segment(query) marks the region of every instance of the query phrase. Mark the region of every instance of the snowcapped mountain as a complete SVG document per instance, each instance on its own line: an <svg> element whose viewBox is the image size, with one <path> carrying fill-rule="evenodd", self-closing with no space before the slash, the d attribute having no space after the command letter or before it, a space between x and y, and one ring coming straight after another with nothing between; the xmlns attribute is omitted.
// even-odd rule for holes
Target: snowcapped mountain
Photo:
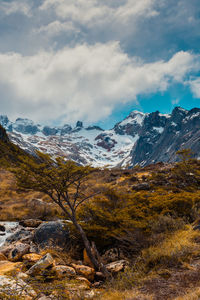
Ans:
<svg viewBox="0 0 200 300"><path fill-rule="evenodd" d="M157 111L152 113L144 113L136 111L131 112L129 116L117 124L111 130L104 130L97 126L84 127L82 122L78 121L74 128L67 124L61 127L52 127L39 125L28 119L18 118L15 122L11 122L7 116L0 116L0 123L7 131L11 141L30 153L34 153L35 149L56 156L63 156L84 165L89 164L100 167L106 166L113 167L121 166L124 167L130 167L138 164L144 165L160 161L169 162L176 161L177 158L175 152L181 148L191 148L198 158L200 151L200 109L196 108L188 111L178 107L173 110L172 115L161 114Z"/></svg>

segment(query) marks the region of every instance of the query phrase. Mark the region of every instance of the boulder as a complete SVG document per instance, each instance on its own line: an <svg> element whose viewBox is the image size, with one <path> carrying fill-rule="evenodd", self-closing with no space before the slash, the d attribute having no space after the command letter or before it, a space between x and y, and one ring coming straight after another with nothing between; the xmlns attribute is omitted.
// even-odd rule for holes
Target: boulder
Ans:
<svg viewBox="0 0 200 300"><path fill-rule="evenodd" d="M69 231L66 224L65 224L60 221L50 221L52 222L47 222L40 225L36 230L34 236L34 241L39 247L44 248L48 247L49 248L54 247L52 248L58 247L64 249L69 243L70 242Z"/></svg>
<svg viewBox="0 0 200 300"><path fill-rule="evenodd" d="M54 260L52 256L50 256L52 255L48 253L44 256L35 264L25 273L28 275L32 275L30 276L36 275L42 273L40 272L46 269L54 264Z"/></svg>
<svg viewBox="0 0 200 300"><path fill-rule="evenodd" d="M20 298L18 299L23 299L30 300L36 297L37 295L33 288L28 285L22 279L18 279L16 280L7 276L4 276L0 275L0 292L5 294L5 295L5 299L9 299L7 298L6 297L9 295L13 295L17 297L17 300L19 296ZM12 297L10 298L11 300L12 298Z"/></svg>
<svg viewBox="0 0 200 300"><path fill-rule="evenodd" d="M87 266L81 265L72 264L72 267L76 270L77 274L79 274L83 276L89 280L89 281L93 281L94 279L95 274L95 270L92 268Z"/></svg>
<svg viewBox="0 0 200 300"><path fill-rule="evenodd" d="M114 274L124 270L127 265L128 267L128 262L125 260L120 260L118 261L117 261L110 263L105 266L110 273Z"/></svg>
<svg viewBox="0 0 200 300"><path fill-rule="evenodd" d="M39 226L39 225L43 223L44 222L38 219L26 219L28 220L23 220L19 222L19 226L20 225L24 227L31 227L35 228Z"/></svg>
<svg viewBox="0 0 200 300"><path fill-rule="evenodd" d="M0 253L0 261L6 261L7 259L7 257L2 253Z"/></svg>
<svg viewBox="0 0 200 300"><path fill-rule="evenodd" d="M7 273L7 272L11 272L15 271L16 272L20 271L22 267L22 263L15 263L7 261L0 261L0 275L3 275Z"/></svg>
<svg viewBox="0 0 200 300"><path fill-rule="evenodd" d="M67 266L61 265L57 265L59 266L54 266L52 269L52 271L56 274L57 278L61 279L60 278L70 277L74 277L76 274L76 272L74 268Z"/></svg>
<svg viewBox="0 0 200 300"><path fill-rule="evenodd" d="M31 263L35 263L41 259L42 257L41 255L34 253L29 253L22 256L23 261L27 261Z"/></svg>
<svg viewBox="0 0 200 300"><path fill-rule="evenodd" d="M8 255L8 259L13 262L19 261L22 257L24 255L28 253L30 248L30 245L21 243L17 243L9 253Z"/></svg>

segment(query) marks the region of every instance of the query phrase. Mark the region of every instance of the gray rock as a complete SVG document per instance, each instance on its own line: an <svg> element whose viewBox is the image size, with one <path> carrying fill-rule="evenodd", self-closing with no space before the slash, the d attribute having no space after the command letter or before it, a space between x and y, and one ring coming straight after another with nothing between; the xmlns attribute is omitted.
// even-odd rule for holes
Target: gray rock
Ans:
<svg viewBox="0 0 200 300"><path fill-rule="evenodd" d="M31 286L27 285L22 279L17 279L17 280L4 275L1 275L0 278L0 292L3 293L8 296L10 295L10 297L9 299L13 299L12 296L12 295L17 296L17 299L32 299L36 297L37 295L36 293ZM8 299L7 297L5 298Z"/></svg>
<svg viewBox="0 0 200 300"><path fill-rule="evenodd" d="M127 265L128 267L128 262L125 260L121 260L117 261L110 263L105 266L107 268L108 272L112 272L110 273L114 274L124 270Z"/></svg>
<svg viewBox="0 0 200 300"><path fill-rule="evenodd" d="M44 256L35 264L26 272L27 275L31 275L32 276L38 274L39 274L43 271L49 267L53 265L54 261L53 256L52 258L51 254L48 253Z"/></svg>
<svg viewBox="0 0 200 300"><path fill-rule="evenodd" d="M47 222L40 225L35 231L33 240L38 246L42 248L51 247L57 247L62 248L64 249L70 242L69 231L66 225L60 221L50 221L52 222Z"/></svg>

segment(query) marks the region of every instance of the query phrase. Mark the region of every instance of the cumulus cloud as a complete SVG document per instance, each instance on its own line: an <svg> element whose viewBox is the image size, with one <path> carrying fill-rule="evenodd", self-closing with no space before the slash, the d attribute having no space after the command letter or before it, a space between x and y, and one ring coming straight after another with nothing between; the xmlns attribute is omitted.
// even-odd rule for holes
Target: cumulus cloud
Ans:
<svg viewBox="0 0 200 300"><path fill-rule="evenodd" d="M45 0L40 7L40 11L46 12L50 10L50 11L55 12L60 21L59 25L53 22L46 26L56 27L55 34L58 34L58 28L61 32L66 26L66 19L68 23L70 20L73 24L74 29L83 26L89 29L93 29L97 26L103 26L103 28L108 29L108 26L114 27L120 24L122 25L130 22L135 23L141 18L149 18L158 15L158 13L155 8L155 4L158 0L128 0L120 1L112 0L108 1L100 0L79 0L75 1L71 0L67 1L63 0Z"/></svg>
<svg viewBox="0 0 200 300"><path fill-rule="evenodd" d="M146 63L136 57L132 57L124 53L117 42L112 42L105 44L96 44L91 46L86 44L78 45L74 48L65 47L61 50L48 52L41 52L32 56L25 56L15 53L0 54L0 92L2 86L5 95L5 88L9 94L9 98L5 100L4 104L13 108L12 116L17 116L22 115L22 110L24 115L39 121L55 120L60 118L62 122L72 122L79 119L91 122L97 121L110 115L115 107L122 103L126 103L131 101L136 102L138 95L160 91L165 91L168 87L170 83L176 81L183 82L186 75L197 68L197 63L198 57L188 52L178 52L169 61L159 61L152 63ZM13 96L10 96L11 91Z"/></svg>
<svg viewBox="0 0 200 300"><path fill-rule="evenodd" d="M5 1L1 1L0 4L0 12L2 12L6 15L10 15L16 13L21 13L29 17L31 16L31 8L30 4L26 1L22 0L17 0L19 1L10 1L12 2Z"/></svg>

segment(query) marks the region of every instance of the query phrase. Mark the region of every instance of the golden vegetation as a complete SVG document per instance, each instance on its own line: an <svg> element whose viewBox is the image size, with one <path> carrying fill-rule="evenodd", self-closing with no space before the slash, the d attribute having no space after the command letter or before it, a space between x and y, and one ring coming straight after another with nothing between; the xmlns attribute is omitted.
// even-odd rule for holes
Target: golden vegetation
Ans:
<svg viewBox="0 0 200 300"><path fill-rule="evenodd" d="M116 247L119 251L119 256L129 260L129 267L121 274L106 285L107 291L98 299L178 299L199 299L200 273L200 231L192 229L194 225L199 225L200 199L200 162L194 159L190 159L187 152L179 152L182 157L180 162L174 165L168 165L160 164L144 168L135 168L131 170L97 170L88 177L85 190L86 196L90 194L92 190L101 190L100 194L89 200L79 207L78 217L89 238L96 243L102 255L108 249ZM52 219L58 216L63 217L60 210L50 203L50 199L42 193L36 192L21 192L17 190L14 177L8 171L0 170L0 189L1 215L4 220L10 220L26 218L33 218ZM67 261L70 257L64 258L62 254L54 253L55 259ZM44 201L44 208L34 201L36 197ZM82 251L83 245L78 248ZM113 289L109 289L112 283Z"/></svg>

